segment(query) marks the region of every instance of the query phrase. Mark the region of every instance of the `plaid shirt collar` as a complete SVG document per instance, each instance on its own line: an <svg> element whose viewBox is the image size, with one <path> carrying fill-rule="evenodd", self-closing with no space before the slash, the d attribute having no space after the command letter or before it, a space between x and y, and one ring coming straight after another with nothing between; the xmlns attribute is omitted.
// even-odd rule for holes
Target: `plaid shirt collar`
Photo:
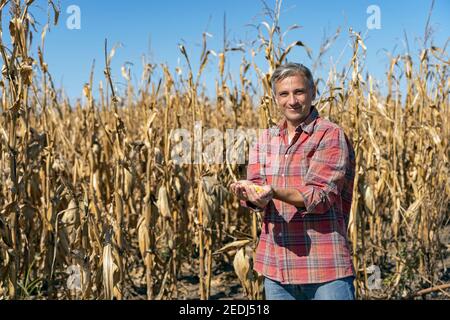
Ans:
<svg viewBox="0 0 450 320"><path fill-rule="evenodd" d="M302 131L309 135L311 135L313 132L316 121L316 120L319 116L319 114L315 106L311 106L311 111L306 120L301 123L296 129L296 132L300 132ZM271 132L274 133L273 136L278 135L278 136L282 136L286 135L287 129L287 122L285 118L278 123L275 127L271 128Z"/></svg>

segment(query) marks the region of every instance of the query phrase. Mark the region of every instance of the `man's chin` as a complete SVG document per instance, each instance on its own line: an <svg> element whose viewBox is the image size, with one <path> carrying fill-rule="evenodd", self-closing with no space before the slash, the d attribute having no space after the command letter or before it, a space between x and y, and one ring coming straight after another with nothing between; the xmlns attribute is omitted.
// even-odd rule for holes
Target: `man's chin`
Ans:
<svg viewBox="0 0 450 320"><path fill-rule="evenodd" d="M304 118L300 115L286 115L285 113L285 117L287 121L294 122L301 122L303 119Z"/></svg>
<svg viewBox="0 0 450 320"><path fill-rule="evenodd" d="M301 113L294 110L287 110L284 112L284 116L286 120L292 122L296 123L300 123L304 121L308 117L309 113L305 114L304 112Z"/></svg>

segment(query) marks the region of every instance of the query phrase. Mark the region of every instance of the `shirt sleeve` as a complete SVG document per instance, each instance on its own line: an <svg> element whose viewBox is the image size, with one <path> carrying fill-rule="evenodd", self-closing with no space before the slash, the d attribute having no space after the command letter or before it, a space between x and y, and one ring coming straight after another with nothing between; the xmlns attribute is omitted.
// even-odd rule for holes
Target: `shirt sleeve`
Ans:
<svg viewBox="0 0 450 320"><path fill-rule="evenodd" d="M325 213L340 199L342 190L345 182L346 170L349 163L349 150L344 131L339 128L333 128L326 132L310 161L310 165L303 184L297 188L304 199L305 206L307 213L316 214L321 214Z"/></svg>
<svg viewBox="0 0 450 320"><path fill-rule="evenodd" d="M265 131L258 140L253 147L250 147L249 156L249 160L247 170L247 180L251 181L255 184L260 185L265 185L267 180L266 177L265 168L266 158L267 152L266 152L268 136ZM263 210L249 201L245 201L241 200L240 202L241 206L249 208L256 211L263 211Z"/></svg>

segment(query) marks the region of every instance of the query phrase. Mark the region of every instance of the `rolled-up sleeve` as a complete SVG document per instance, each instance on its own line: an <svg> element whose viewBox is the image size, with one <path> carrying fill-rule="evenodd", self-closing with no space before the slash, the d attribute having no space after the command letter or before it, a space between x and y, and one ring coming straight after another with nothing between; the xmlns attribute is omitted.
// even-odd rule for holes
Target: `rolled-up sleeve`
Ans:
<svg viewBox="0 0 450 320"><path fill-rule="evenodd" d="M305 206L307 213L316 214L321 214L325 213L338 201L340 202L341 193L345 182L346 169L349 164L349 151L344 131L339 128L329 128L325 133L313 156L310 161L309 168L304 180L303 184L296 188L301 194L304 199Z"/></svg>

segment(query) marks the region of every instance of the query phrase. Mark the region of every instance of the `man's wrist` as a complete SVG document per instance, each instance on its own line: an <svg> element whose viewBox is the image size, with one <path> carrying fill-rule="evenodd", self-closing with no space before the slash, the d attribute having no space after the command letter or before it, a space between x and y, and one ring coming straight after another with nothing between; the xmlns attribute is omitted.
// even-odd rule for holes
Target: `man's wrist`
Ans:
<svg viewBox="0 0 450 320"><path fill-rule="evenodd" d="M248 201L250 200L246 201L247 207L254 211L260 212L264 211L264 209L259 207L250 201Z"/></svg>
<svg viewBox="0 0 450 320"><path fill-rule="evenodd" d="M271 185L272 200L273 199L279 200L278 197L277 188Z"/></svg>

